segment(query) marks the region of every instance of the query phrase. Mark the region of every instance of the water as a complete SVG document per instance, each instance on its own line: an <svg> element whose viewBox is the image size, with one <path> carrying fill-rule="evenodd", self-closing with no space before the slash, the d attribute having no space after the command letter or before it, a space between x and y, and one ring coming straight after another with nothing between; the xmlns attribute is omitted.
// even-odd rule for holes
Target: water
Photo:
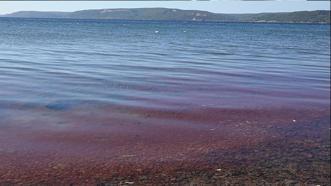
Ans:
<svg viewBox="0 0 331 186"><path fill-rule="evenodd" d="M129 21L81 20L32 19L13 19L1 18L0 23L0 103L24 103L45 105L60 102L80 103L89 102L169 109L204 106L209 107L233 108L252 107L271 107L328 106L330 98L330 25L282 24L216 23Z"/></svg>
<svg viewBox="0 0 331 186"><path fill-rule="evenodd" d="M154 178L158 180L173 170L182 170L205 173L206 167L213 172L221 167L225 176L232 175L227 166L238 168L239 175L260 175L262 169L267 177L282 176L297 169L290 179L305 180L312 178L314 185L324 183L328 174L330 133L330 25L294 24L212 23L132 21L33 19L0 18L0 168L1 182L8 184L34 183L55 184L60 181L58 185L77 183L92 185L88 180L107 180L126 174L131 182L132 175L166 173ZM246 169L250 174L243 173Z"/></svg>

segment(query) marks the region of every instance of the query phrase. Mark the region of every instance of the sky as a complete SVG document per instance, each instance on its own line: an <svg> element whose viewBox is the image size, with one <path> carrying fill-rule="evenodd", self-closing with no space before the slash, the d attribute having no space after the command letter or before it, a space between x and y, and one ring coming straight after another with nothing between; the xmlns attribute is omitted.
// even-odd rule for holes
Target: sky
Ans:
<svg viewBox="0 0 331 186"><path fill-rule="evenodd" d="M196 1L0 1L0 14L5 14L23 10L30 11L72 11L88 9L122 8L158 7L186 9L199 10L204 10L217 13L249 13L272 12L285 12L307 10L330 10L330 1L316 1L294 0L259 1L249 1L227 0Z"/></svg>

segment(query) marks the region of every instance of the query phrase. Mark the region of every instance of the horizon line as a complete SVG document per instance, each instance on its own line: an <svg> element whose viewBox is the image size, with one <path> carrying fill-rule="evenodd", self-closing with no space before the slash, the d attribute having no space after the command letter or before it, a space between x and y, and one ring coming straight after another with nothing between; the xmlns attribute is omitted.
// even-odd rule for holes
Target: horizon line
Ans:
<svg viewBox="0 0 331 186"><path fill-rule="evenodd" d="M102 8L82 9L71 11L59 11L55 10L50 11L36 10L21 10L10 12L11 13L0 14L0 16L14 14L12 13L23 12L45 12L64 13L71 13L80 11L95 10L113 10L120 9L124 10L137 9L158 9L156 8L167 9L177 10L188 11L199 11L212 13L217 14L254 14L273 13L285 13L300 12L304 12L323 11L331 11L330 9L323 9L307 10L303 10L285 11L270 11L262 12L250 13L252 12L246 13L225 13L209 11L205 10L193 9L185 9L177 8L159 7L138 7L136 8Z"/></svg>

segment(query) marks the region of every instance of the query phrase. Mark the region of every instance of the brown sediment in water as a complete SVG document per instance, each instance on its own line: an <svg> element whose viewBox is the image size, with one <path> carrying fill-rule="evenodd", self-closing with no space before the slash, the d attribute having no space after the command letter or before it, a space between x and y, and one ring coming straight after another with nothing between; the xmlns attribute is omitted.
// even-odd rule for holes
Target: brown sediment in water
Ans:
<svg viewBox="0 0 331 186"><path fill-rule="evenodd" d="M187 184L194 183L211 184L242 181L246 183L255 183L261 181L273 183L278 183L276 177L282 181L285 179L294 180L299 183L327 183L329 159L330 112L328 108L319 110L295 109L236 109L202 108L187 110L166 110L134 107L104 106L79 106L68 109L58 110L37 106L32 108L21 106L14 107L7 116L1 121L0 142L0 179L2 184L105 184L109 183L120 184L164 184L168 183ZM316 172L320 174L313 178Z"/></svg>

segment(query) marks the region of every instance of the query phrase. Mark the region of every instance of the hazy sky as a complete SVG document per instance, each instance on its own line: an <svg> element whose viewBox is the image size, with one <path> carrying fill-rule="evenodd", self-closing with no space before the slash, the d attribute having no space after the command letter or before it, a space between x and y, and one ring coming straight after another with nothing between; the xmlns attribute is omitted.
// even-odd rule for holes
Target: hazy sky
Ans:
<svg viewBox="0 0 331 186"><path fill-rule="evenodd" d="M220 13L245 13L268 12L282 12L305 10L330 10L330 1L315 1L293 0L264 1L247 1L225 0L215 0L211 1L147 1L56 1L0 1L0 14L10 13L12 12L24 10L49 11L72 11L86 9L120 8L152 7L161 7L187 9L204 10Z"/></svg>

